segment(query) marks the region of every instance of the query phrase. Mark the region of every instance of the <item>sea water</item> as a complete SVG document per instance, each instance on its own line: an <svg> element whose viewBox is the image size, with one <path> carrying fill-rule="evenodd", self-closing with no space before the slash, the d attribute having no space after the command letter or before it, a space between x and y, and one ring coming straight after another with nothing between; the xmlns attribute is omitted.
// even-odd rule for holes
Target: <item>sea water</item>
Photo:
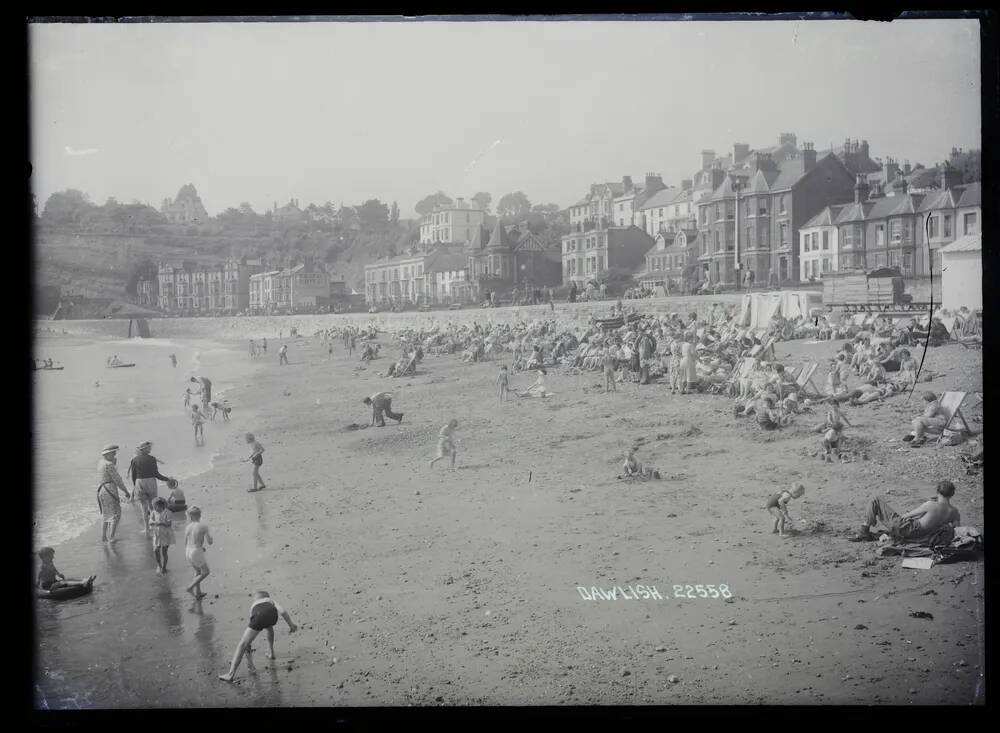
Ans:
<svg viewBox="0 0 1000 733"><path fill-rule="evenodd" d="M212 402L226 398L226 390L245 384L253 368L245 351L214 341L150 339L100 339L42 335L36 341L33 357L53 360L63 371L33 371L33 464L34 538L36 545L57 545L80 534L101 520L96 499L98 479L97 466L106 443L120 445L117 466L130 493L133 487L125 474L138 442L153 441L152 454L161 460L160 473L177 478L183 491L185 479L210 469L214 459L222 450L241 450L229 424L224 422L220 411L215 422L205 422L203 446L195 444L189 409L184 407L185 389L197 390L199 386L189 381L192 376L204 376L212 381ZM116 354L122 363L136 363L134 368L108 368L105 361ZM135 511L123 503L123 524L127 527ZM200 404L200 396L192 396L192 404ZM229 400L235 413L241 406ZM176 357L177 367L172 366L171 353ZM160 495L166 495L165 486L160 485Z"/></svg>

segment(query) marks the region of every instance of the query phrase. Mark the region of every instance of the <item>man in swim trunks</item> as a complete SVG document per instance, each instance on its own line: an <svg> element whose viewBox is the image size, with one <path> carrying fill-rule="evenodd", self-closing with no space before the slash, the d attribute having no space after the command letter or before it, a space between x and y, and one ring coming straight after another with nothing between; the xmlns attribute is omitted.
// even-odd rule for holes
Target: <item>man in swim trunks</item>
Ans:
<svg viewBox="0 0 1000 733"><path fill-rule="evenodd" d="M119 446L111 444L106 446L102 451L102 458L98 463L99 483L97 491L97 501L103 517L101 542L106 543L112 543L116 541L115 534L121 515L119 492L124 493L127 499L132 499L116 467L116 457Z"/></svg>
<svg viewBox="0 0 1000 733"><path fill-rule="evenodd" d="M269 648L266 658L274 660L275 656L274 645L274 627L280 617L284 619L289 629L289 633L294 633L298 628L292 621L289 614L277 602L272 599L267 591L257 591L256 598L250 609L250 620L237 647L228 672L219 676L220 680L231 682L234 678L237 669L245 653L252 652L251 643L261 631L266 631Z"/></svg>
<svg viewBox="0 0 1000 733"><path fill-rule="evenodd" d="M900 516L888 503L883 496L875 496L868 509L865 520L858 534L849 539L855 542L876 540L871 530L879 521L887 528L890 535L896 540L908 540L925 538L949 525L953 528L960 525L960 512L949 503L955 492L955 485L946 479L937 483L937 497L925 502L915 509Z"/></svg>
<svg viewBox="0 0 1000 733"><path fill-rule="evenodd" d="M903 440L909 442L913 446L918 446L927 441L923 433L928 430L935 432L941 432L947 422L947 418L943 412L936 396L933 392L928 391L923 394L923 398L927 404L921 416L914 418L911 424L913 434L905 436Z"/></svg>
<svg viewBox="0 0 1000 733"><path fill-rule="evenodd" d="M158 487L157 480L168 482L172 479L159 473L157 465L160 461L150 454L152 441L143 441L137 448L137 453L132 459L127 473L134 487L133 496L139 500L143 516L143 528L142 533L148 536L148 519L153 500L158 496Z"/></svg>

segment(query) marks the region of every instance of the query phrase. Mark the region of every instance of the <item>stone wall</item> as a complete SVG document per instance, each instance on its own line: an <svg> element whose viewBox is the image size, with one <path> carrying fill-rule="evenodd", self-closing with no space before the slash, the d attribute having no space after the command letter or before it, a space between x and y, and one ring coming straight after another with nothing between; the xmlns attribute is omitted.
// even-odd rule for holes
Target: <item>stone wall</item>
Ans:
<svg viewBox="0 0 1000 733"><path fill-rule="evenodd" d="M300 335L311 335L319 330L349 324L361 326L374 322L380 331L394 331L409 328L431 327L434 323L479 324L550 318L554 316L561 326L572 328L585 326L592 316L607 317L614 300L579 303L557 303L554 315L548 306L514 306L490 309L470 308L454 311L442 310L427 312L333 314L321 315L194 318L165 318L149 320L151 335L156 338L195 338L237 340L266 337L273 339L281 332L286 336L294 326ZM627 305L635 306L641 312L661 315L677 312L684 316L695 311L701 319L708 317L716 304L739 305L742 296L738 294L721 294L716 296L682 296L623 301ZM128 319L107 319L92 321L39 321L36 328L41 331L86 336L123 338L128 336Z"/></svg>

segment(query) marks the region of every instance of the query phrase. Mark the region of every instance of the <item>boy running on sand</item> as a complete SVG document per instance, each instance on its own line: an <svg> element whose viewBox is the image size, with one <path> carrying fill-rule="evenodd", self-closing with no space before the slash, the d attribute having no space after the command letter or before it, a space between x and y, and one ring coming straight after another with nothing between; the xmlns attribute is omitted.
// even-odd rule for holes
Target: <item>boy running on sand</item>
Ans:
<svg viewBox="0 0 1000 733"><path fill-rule="evenodd" d="M38 549L37 554L41 561L41 565L37 578L36 585L39 589L48 591L73 586L92 586L96 576L92 575L86 580L66 578L54 566L54 558L55 550L51 547L46 546Z"/></svg>
<svg viewBox="0 0 1000 733"><path fill-rule="evenodd" d="M244 655L253 651L250 645L260 632L266 630L269 650L265 657L272 660L275 658L274 644L274 632L273 627L277 623L279 616L283 618L288 626L290 633L294 633L298 628L292 621L289 614L278 603L272 599L267 591L257 591L256 598L250 609L250 620L237 647L228 672L219 676L220 680L230 682L234 679L236 671Z"/></svg>
<svg viewBox="0 0 1000 733"><path fill-rule="evenodd" d="M206 540L209 545L213 545L213 539L207 525L201 522L201 511L199 507L194 506L189 509L188 514L190 521L185 530L185 555L195 572L194 580L185 590L201 600L206 594L201 591L201 584L211 573L205 557L205 549L204 544Z"/></svg>
<svg viewBox="0 0 1000 733"><path fill-rule="evenodd" d="M500 368L497 380L497 384L499 388L499 401L505 401L508 399L509 387L509 380L508 369L506 365L501 365Z"/></svg>
<svg viewBox="0 0 1000 733"><path fill-rule="evenodd" d="M437 452L437 456L429 461L429 466L433 467L436 462L446 457L450 456L451 460L451 467L454 471L457 452L454 443L454 434L459 422L455 419L451 419L448 424L442 427L439 433L439 440Z"/></svg>
<svg viewBox="0 0 1000 733"><path fill-rule="evenodd" d="M245 462L249 461L253 464L252 475L252 487L247 492L254 492L266 488L266 487L259 473L259 469L262 464L262 454L264 450L261 444L257 441L252 433L247 433L245 437L246 443L252 445L252 453L240 462Z"/></svg>
<svg viewBox="0 0 1000 733"><path fill-rule="evenodd" d="M773 494L768 500L766 507L768 511L774 518L772 533L778 533L781 537L785 537L785 525L787 521L790 525L792 521L788 512L788 503L794 498L799 498L803 496L805 492L804 484L798 483L794 484L791 491L786 490Z"/></svg>

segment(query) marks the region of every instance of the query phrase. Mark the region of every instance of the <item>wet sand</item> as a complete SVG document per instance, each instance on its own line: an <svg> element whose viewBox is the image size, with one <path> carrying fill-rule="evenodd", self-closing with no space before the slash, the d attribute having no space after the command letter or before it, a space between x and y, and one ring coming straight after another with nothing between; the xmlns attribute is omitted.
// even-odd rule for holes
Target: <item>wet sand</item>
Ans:
<svg viewBox="0 0 1000 733"><path fill-rule="evenodd" d="M200 605L182 590L191 578L180 544L171 549L170 574L161 578L128 504L116 553L106 555L94 531L58 551L55 564L69 576L99 575L94 595L65 603L38 602L40 655L37 679L38 706L100 708L201 706L732 703L982 703L983 570L981 561L906 571L896 558L876 558L872 544L849 544L842 534L857 527L872 493L885 493L901 512L932 495L938 478L954 480L963 523L983 528L983 479L966 475L957 447L904 448L900 440L923 403L897 396L880 405L849 408L847 436L869 441L869 461L829 465L809 455L820 447L813 414L772 435L732 416L732 400L711 395L671 396L663 385L620 385L618 394L601 394L602 375L569 376L554 368L546 379L552 398L495 401L495 364L465 365L456 357L428 355L413 378L378 379L397 350L383 337L383 357L362 371L337 342L332 363L318 338L292 342L287 368L269 355L248 389L228 393L234 406L252 403L261 415L208 426L232 431L233 440L212 471L184 484L189 502L199 504L217 542L207 553L212 570ZM233 685L218 681L246 624L252 591L268 589L302 628L294 635L278 622L275 663L263 657L264 639ZM929 350L924 369L947 372L926 388L982 390L982 352L950 346ZM806 497L790 507L802 533L783 540L773 535L764 505L769 494L797 479L807 485ZM457 417L458 471L427 467L441 425ZM265 490L251 495L240 435L249 428L264 445ZM643 438L638 458L662 471L662 481L618 482L622 451ZM369 429L370 412L360 398L388 388L404 422ZM585 601L576 588L655 586L662 599ZM792 341L776 347L785 364L832 355L836 346ZM674 585L727 584L733 598L677 599ZM533 377L513 375L512 387L527 387ZM964 411L979 429L982 407ZM934 620L909 617L911 611L929 611Z"/></svg>

